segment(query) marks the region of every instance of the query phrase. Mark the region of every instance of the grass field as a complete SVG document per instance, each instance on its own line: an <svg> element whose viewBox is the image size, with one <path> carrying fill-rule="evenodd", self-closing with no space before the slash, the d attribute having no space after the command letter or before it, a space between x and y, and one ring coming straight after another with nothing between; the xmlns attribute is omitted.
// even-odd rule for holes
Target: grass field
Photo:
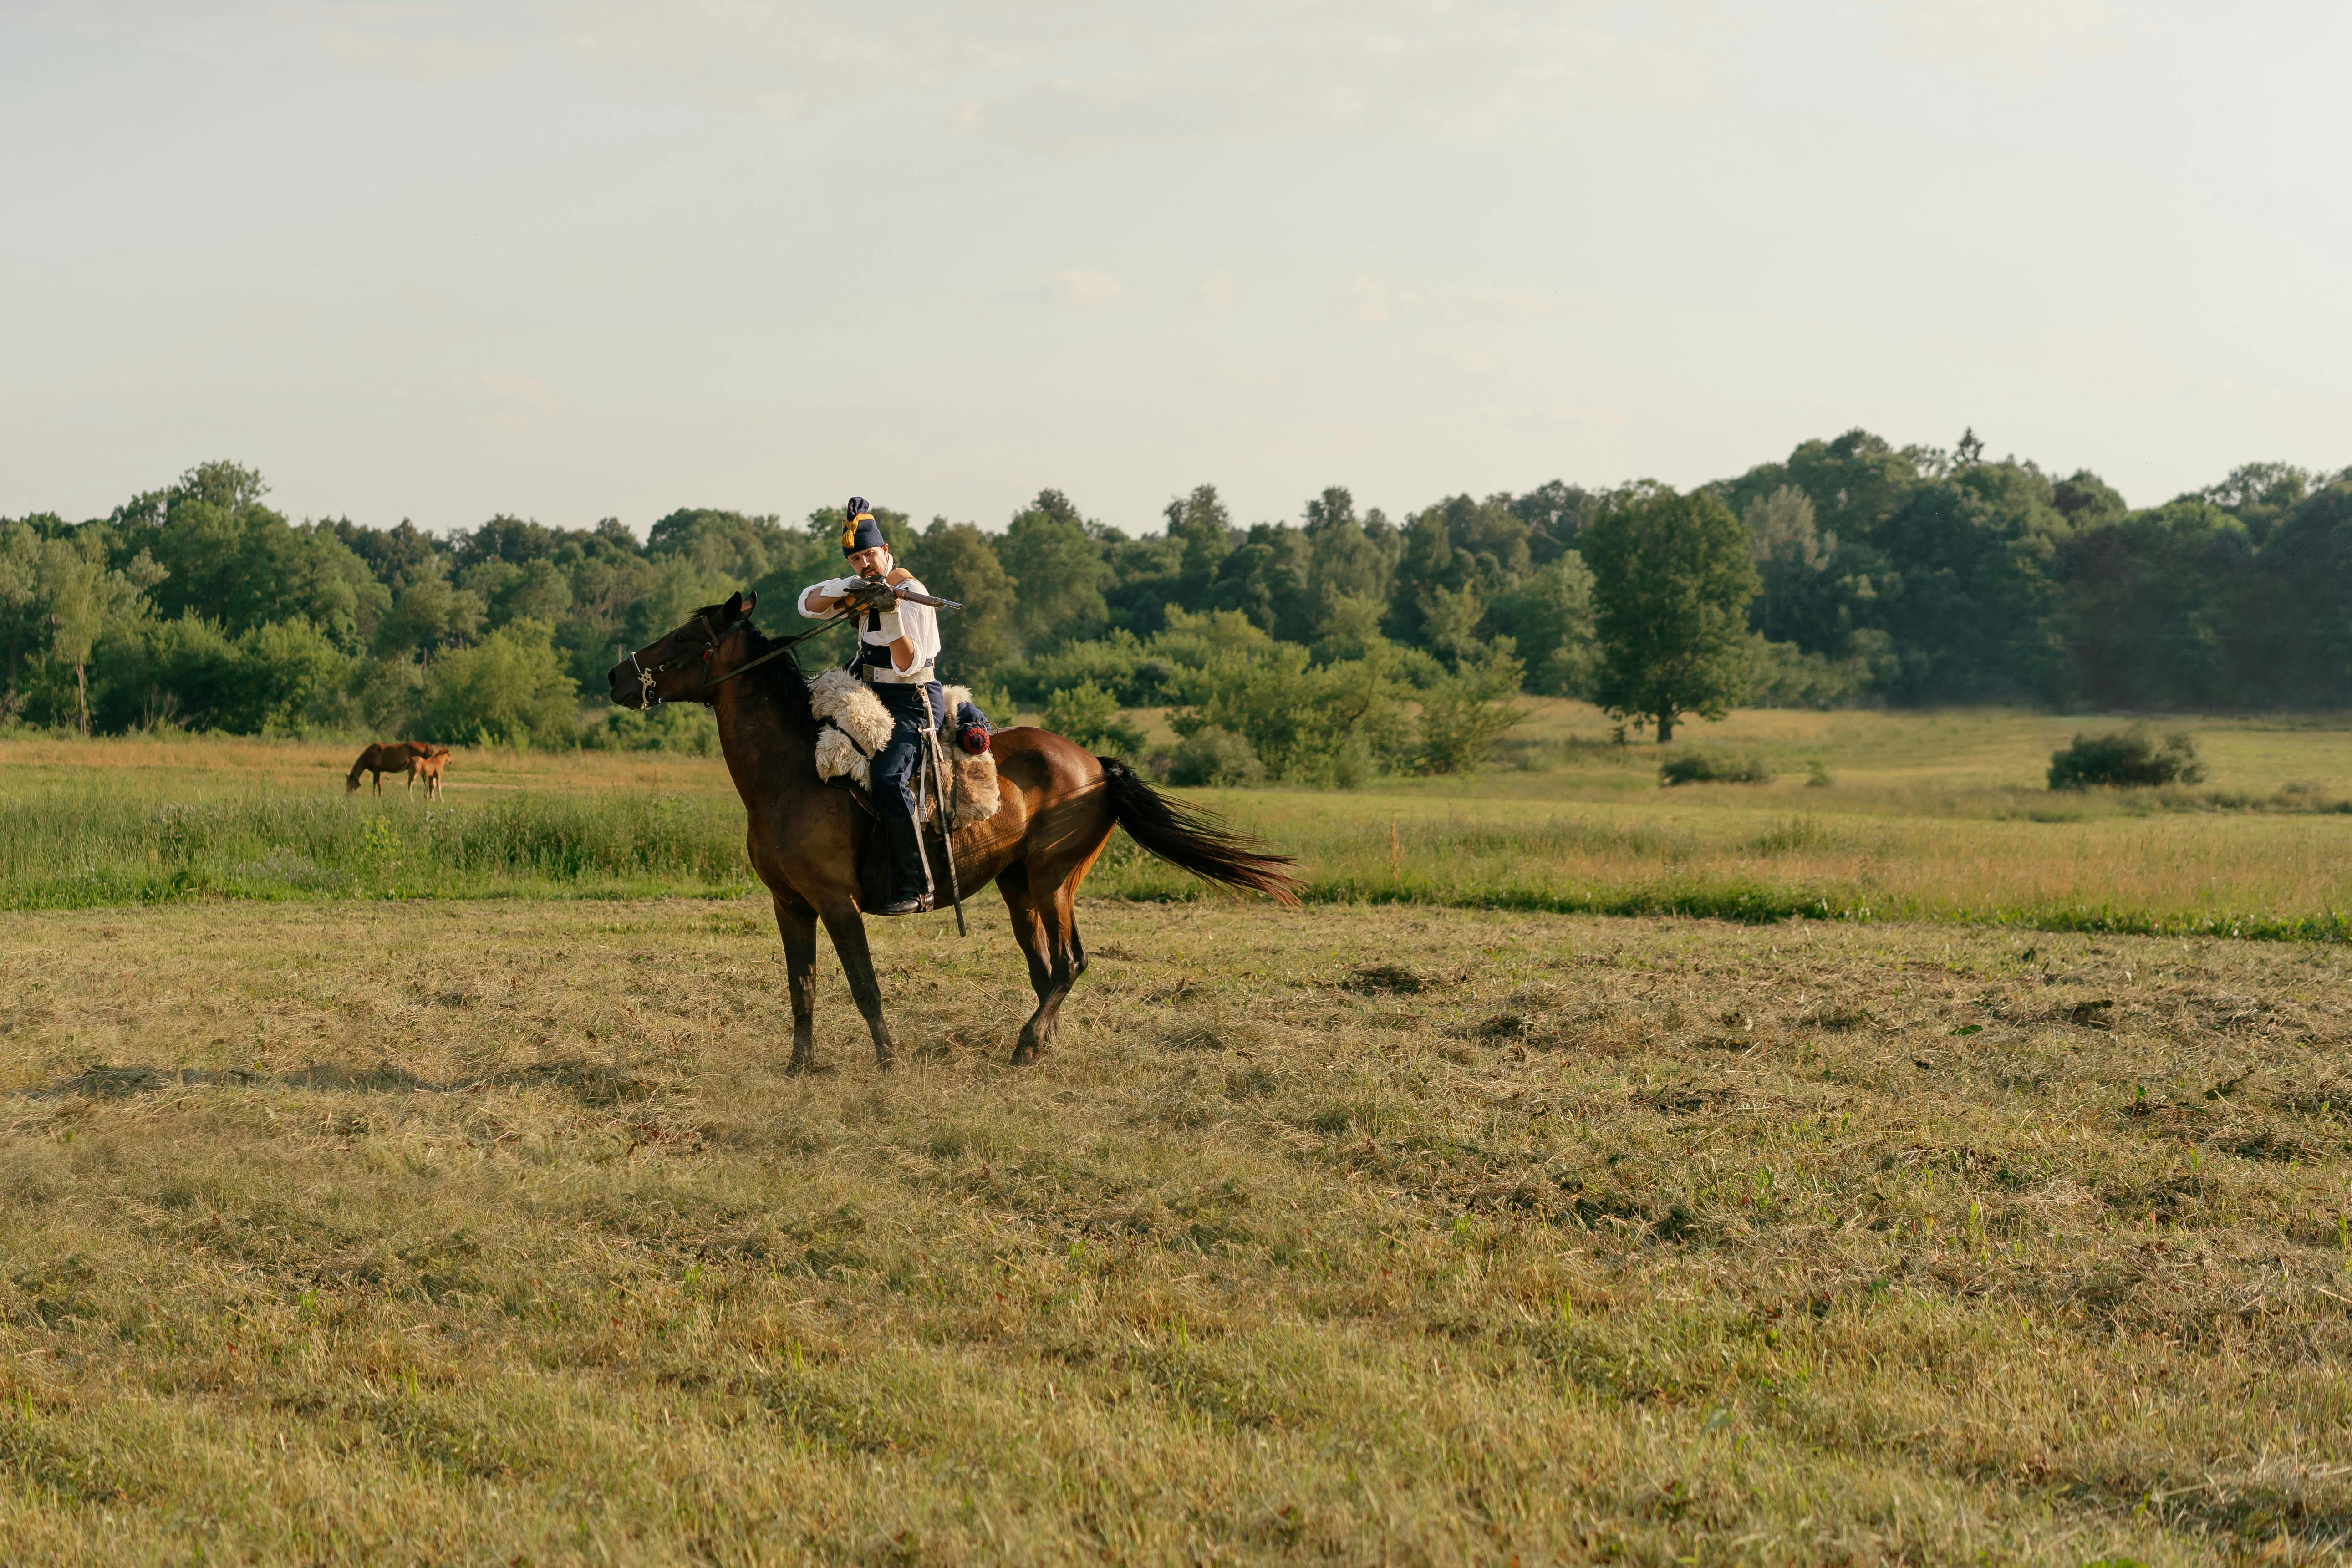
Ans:
<svg viewBox="0 0 2352 1568"><path fill-rule="evenodd" d="M2345 871L2352 848L2352 727L2294 720L2194 721L2211 774L2194 789L2054 795L2040 785L2050 752L2076 730L2111 722L2010 713L1743 713L1692 730L1699 743L1762 752L1779 774L1770 784L1658 787L1656 748L1614 745L1599 713L1577 704L1541 701L1500 765L1470 778L1392 779L1348 794L1276 789L1204 792L1211 802L1303 859L1315 900L1579 912L1934 920L2038 930L2352 938ZM740 805L718 761L598 752L561 756L464 752L452 766L446 804L342 794L350 748L235 741L0 741L0 904L16 908L78 907L200 898L735 895L750 888L740 846ZM1096 872L1089 892L1139 899L1199 899L1202 889L1118 842Z"/></svg>
<svg viewBox="0 0 2352 1568"><path fill-rule="evenodd" d="M820 1074L792 1079L779 946L741 867L741 805L713 760L461 752L445 802L343 794L351 747L251 742L0 740L0 1563L2170 1563L2339 1561L2352 1540L2352 1019L2342 913L2352 734L2321 724L2198 723L2212 777L2196 789L2053 797L2037 781L2077 722L2021 715L1737 714L1698 739L1769 755L1774 783L1659 789L1654 748L1616 746L1592 710L1544 703L1498 769L1333 795L1265 788L1205 796L1305 860L1313 895L1297 915L1205 896L1118 843L1087 885L1088 973L1041 1068L1003 1066L1028 994L992 895L965 942L942 916L873 931L903 1063L877 1073L829 953L820 957Z"/></svg>
<svg viewBox="0 0 2352 1568"><path fill-rule="evenodd" d="M783 1077L790 1018L775 943L752 902L509 900L177 904L0 916L0 1562L106 1563L2174 1563L2332 1561L2352 1536L2352 994L2336 945L2020 934L1918 924L1766 926L1422 909L1091 903L1084 915L1094 962L1041 1068L1002 1066L1026 995L1003 923L888 922L875 936L906 1059L878 1074L828 958L821 970L818 1076Z"/></svg>

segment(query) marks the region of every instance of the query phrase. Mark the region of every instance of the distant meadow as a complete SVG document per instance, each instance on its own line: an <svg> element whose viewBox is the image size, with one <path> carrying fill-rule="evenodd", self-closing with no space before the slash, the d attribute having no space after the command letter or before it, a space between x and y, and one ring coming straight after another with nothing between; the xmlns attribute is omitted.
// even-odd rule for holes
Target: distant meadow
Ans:
<svg viewBox="0 0 2352 1568"><path fill-rule="evenodd" d="M1498 764L1477 775L1403 780L1351 792L1276 786L1183 791L1303 863L1310 900L1731 919L1923 920L2048 929L2346 941L2352 803L2323 781L2351 777L2346 732L2315 726L2207 725L2213 776L2199 787L2056 793L2030 782L2073 721L2011 713L1735 714L1692 742L1758 758L1765 782L1664 786L1658 747L1612 744L1605 719L1579 704L1534 699L1524 731ZM688 755L460 750L439 803L389 778L383 795L346 793L341 749L293 742L0 740L0 904L24 910L198 900L641 897L741 898L757 893L742 848L743 810L721 763ZM1086 883L1087 896L1159 901L1223 898L1145 855L1119 835Z"/></svg>

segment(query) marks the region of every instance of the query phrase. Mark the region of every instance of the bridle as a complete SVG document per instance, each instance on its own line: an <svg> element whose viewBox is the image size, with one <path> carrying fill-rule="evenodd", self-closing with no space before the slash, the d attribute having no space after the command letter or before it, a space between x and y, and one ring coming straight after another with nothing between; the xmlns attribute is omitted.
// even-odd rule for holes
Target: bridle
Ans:
<svg viewBox="0 0 2352 1568"><path fill-rule="evenodd" d="M640 663L636 651L631 651L628 660L640 683L640 700L636 710L647 711L666 700L655 691L656 675L694 660L707 667L727 637L751 626L748 612L740 614L724 631L714 630L706 615L698 615L695 620L709 639L698 650L677 655L648 666ZM789 653L794 647L838 625L852 624L854 617L836 615L807 632L782 640L767 651L714 679L706 676L700 686L676 700L702 701L709 691L750 669Z"/></svg>

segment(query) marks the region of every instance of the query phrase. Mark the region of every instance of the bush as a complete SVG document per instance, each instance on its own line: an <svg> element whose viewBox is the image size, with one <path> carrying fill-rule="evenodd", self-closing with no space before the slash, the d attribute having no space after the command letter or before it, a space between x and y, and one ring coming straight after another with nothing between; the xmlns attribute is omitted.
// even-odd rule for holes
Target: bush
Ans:
<svg viewBox="0 0 2352 1568"><path fill-rule="evenodd" d="M281 734L299 731L313 723L331 723L343 716L339 700L354 661L305 618L251 626L236 640L237 697L227 727L249 733Z"/></svg>
<svg viewBox="0 0 2352 1568"><path fill-rule="evenodd" d="M546 624L526 618L509 623L477 645L444 655L427 675L423 718L427 735L443 742L467 742L488 744L556 746L572 742L577 722L577 688L563 668Z"/></svg>
<svg viewBox="0 0 2352 1568"><path fill-rule="evenodd" d="M1167 776L1169 784L1183 786L1229 786L1262 783L1266 770L1246 739L1213 723L1198 729L1182 740L1171 753Z"/></svg>
<svg viewBox="0 0 2352 1568"><path fill-rule="evenodd" d="M617 708L605 715L602 723L592 726L582 738L583 747L592 750L658 752L708 757L719 753L718 730L713 710L698 704L668 703L646 711Z"/></svg>
<svg viewBox="0 0 2352 1568"><path fill-rule="evenodd" d="M1661 784L1668 786L1692 783L1765 784L1771 781L1773 774L1761 752L1730 752L1684 747L1667 755L1660 763Z"/></svg>
<svg viewBox="0 0 2352 1568"><path fill-rule="evenodd" d="M1504 637L1462 660L1454 672L1422 692L1420 765L1426 772L1444 773L1474 772L1489 755L1497 738L1524 721L1528 711L1511 700L1519 691L1523 670L1510 638Z"/></svg>
<svg viewBox="0 0 2352 1568"><path fill-rule="evenodd" d="M231 639L215 622L186 613L170 620L143 620L111 637L98 648L92 666L99 689L94 716L101 731L164 726L247 733L281 734L347 724L354 713L348 689L360 670L357 662L305 618L263 623Z"/></svg>
<svg viewBox="0 0 2352 1568"><path fill-rule="evenodd" d="M2125 787L2200 783L2206 776L2192 737L2179 731L2166 736L2159 747L2143 725L2099 735L2076 734L2071 745L2053 753L2047 778L2051 790L2082 789L2098 785Z"/></svg>
<svg viewBox="0 0 2352 1568"><path fill-rule="evenodd" d="M1140 730L1119 711L1117 699L1090 681L1053 693L1046 702L1042 720L1044 728L1099 753L1126 757L1140 752L1144 738Z"/></svg>
<svg viewBox="0 0 2352 1568"><path fill-rule="evenodd" d="M1188 709L1170 716L1172 728L1186 738L1213 725L1244 737L1270 775L1290 783L1322 784L1358 783L1374 767L1401 768L1417 760L1411 720L1383 657L1315 666L1304 647L1276 644L1260 658L1230 651L1184 678Z"/></svg>
<svg viewBox="0 0 2352 1568"><path fill-rule="evenodd" d="M1867 659L1859 656L1840 659L1801 650L1793 643L1769 641L1751 632L1748 641L1749 670L1747 706L1761 708L1824 710L1852 705L1868 690L1872 678Z"/></svg>
<svg viewBox="0 0 2352 1568"><path fill-rule="evenodd" d="M1059 692L1091 685L1110 695L1119 703L1137 705L1160 700L1156 690L1158 668L1147 674L1144 649L1131 633L1118 629L1104 638L1076 644L1003 668L1000 674L1013 698L1025 704L1044 705Z"/></svg>

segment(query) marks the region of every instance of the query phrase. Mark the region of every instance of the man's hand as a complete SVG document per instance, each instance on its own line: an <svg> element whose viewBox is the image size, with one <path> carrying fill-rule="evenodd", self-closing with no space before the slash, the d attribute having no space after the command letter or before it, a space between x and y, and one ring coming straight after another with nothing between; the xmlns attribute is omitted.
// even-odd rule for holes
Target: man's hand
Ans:
<svg viewBox="0 0 2352 1568"><path fill-rule="evenodd" d="M845 603L863 610L884 610L895 608L898 602L897 595L886 582L871 579L863 579L848 589L844 597Z"/></svg>

